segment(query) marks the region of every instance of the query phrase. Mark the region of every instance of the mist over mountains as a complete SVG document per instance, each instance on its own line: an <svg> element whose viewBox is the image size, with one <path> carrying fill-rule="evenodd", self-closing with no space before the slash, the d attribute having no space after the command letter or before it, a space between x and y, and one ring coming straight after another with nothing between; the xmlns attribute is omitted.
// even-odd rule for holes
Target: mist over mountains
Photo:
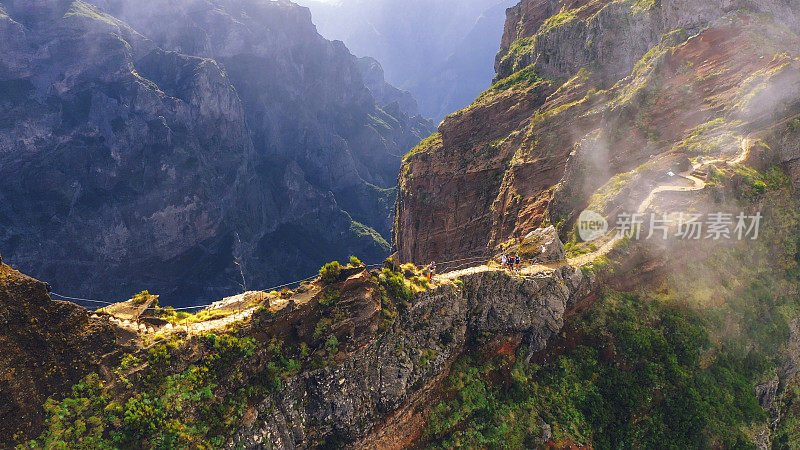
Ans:
<svg viewBox="0 0 800 450"><path fill-rule="evenodd" d="M324 262L357 254L376 262L388 255L396 180L401 156L432 131L433 124L403 107L413 108L413 101L396 101L378 73L370 74L372 86L382 86L379 103L366 85L357 60L341 42L331 42L317 34L308 10L288 1L195 0L137 2L128 0L68 1L59 0L23 1L13 0L0 2L0 118L0 249L8 262L51 283L61 292L118 299L147 288L179 304L215 298L249 287L273 285L309 276Z"/></svg>
<svg viewBox="0 0 800 450"><path fill-rule="evenodd" d="M488 88L494 75L494 59L499 49L506 9L517 4L512 0L410 0L346 0L336 1L301 0L297 2L310 8L320 33L327 38L342 40L355 55L376 58L384 68L388 82L400 88L410 91L419 103L422 114L437 121L469 104L481 92Z"/></svg>
<svg viewBox="0 0 800 450"><path fill-rule="evenodd" d="M336 1L318 33L309 9L285 0L0 0L0 376L0 448L156 449L169 448L305 449L560 448L798 449L800 441L800 0L522 0L506 11L506 24L488 25L505 4L451 1ZM487 86L463 109L448 111L462 92ZM493 80L488 53L502 30ZM448 114L438 125L423 117Z"/></svg>

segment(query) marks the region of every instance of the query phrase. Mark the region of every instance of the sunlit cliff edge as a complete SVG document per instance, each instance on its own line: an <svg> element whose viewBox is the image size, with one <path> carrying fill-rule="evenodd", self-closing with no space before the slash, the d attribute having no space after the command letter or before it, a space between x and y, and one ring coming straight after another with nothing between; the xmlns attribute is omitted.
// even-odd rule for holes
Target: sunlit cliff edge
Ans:
<svg viewBox="0 0 800 450"><path fill-rule="evenodd" d="M95 312L49 298L44 284L0 265L0 340L10 357L0 361L0 441L37 447L62 443L95 447L195 446L261 448L552 447L796 448L800 444L798 368L800 361L800 201L796 192L800 98L797 1L523 1L509 12L494 85L467 108L450 115L434 134L403 158L394 233L398 253L382 267L368 269L357 260L323 267L318 278L293 290L242 293L193 316L173 311L148 294ZM642 240L605 238L596 243L581 243L573 228L578 214L587 207L614 222L621 212L762 214L759 239ZM559 235L554 258L544 258L515 273L498 267L494 258L507 248L524 249L528 234L551 227ZM156 311L143 327L118 312L135 307ZM429 280L416 266L437 259L443 272ZM476 257L466 270L447 262Z"/></svg>

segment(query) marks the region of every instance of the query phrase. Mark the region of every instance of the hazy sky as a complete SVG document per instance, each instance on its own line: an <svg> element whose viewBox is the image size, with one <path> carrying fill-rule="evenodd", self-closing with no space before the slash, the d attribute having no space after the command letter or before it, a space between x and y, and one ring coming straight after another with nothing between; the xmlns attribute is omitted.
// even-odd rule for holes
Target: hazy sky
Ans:
<svg viewBox="0 0 800 450"><path fill-rule="evenodd" d="M494 58L500 47L506 8L515 5L519 0L324 0L294 0L311 9L312 19L323 36L329 39L343 40L355 56L369 56L377 59L384 68L387 81L399 88L409 90L416 98L424 115L438 120L468 104L481 92L488 88L494 75Z"/></svg>

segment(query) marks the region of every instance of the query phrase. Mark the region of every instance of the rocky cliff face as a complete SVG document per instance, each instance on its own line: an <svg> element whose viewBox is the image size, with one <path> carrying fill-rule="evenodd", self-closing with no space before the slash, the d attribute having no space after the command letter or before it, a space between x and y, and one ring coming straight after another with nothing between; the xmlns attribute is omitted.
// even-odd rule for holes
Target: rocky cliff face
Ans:
<svg viewBox="0 0 800 450"><path fill-rule="evenodd" d="M800 30L796 6L792 2L670 1L644 2L560 1L531 0L510 9L502 49L497 58L497 82L468 108L447 117L437 132L408 155L402 168L395 240L402 258L410 261L447 260L465 256L492 254L502 245L517 241L541 225L556 224L563 238L569 233L577 212L588 206L602 209L604 193L615 191L641 167L651 168L653 177L668 172L676 156L731 155L761 138L767 144L747 153L761 164L780 159L790 170L797 158L794 128L785 126L798 111L795 43Z"/></svg>
<svg viewBox="0 0 800 450"><path fill-rule="evenodd" d="M385 109L389 108L392 103L396 103L401 110L411 114L417 115L419 110L418 103L408 91L403 91L386 82L383 68L379 62L373 58L369 57L358 58L358 66L365 83L376 100Z"/></svg>
<svg viewBox="0 0 800 450"><path fill-rule="evenodd" d="M215 61L156 51L153 44L124 23L102 13L87 4L67 2L4 2L6 28L20 32L13 38L21 52L4 52L3 58L24 60L23 64L8 68L4 77L2 143L2 220L2 244L8 260L54 282L60 289L119 295L150 278L174 275L143 268L160 262L175 261L222 234L225 211L240 177L244 175L252 150L239 97ZM214 158L207 157L208 148L217 150ZM168 93L158 89L156 82L161 82Z"/></svg>
<svg viewBox="0 0 800 450"><path fill-rule="evenodd" d="M105 313L90 316L84 308L50 299L43 284L0 264L0 317L5 325L0 341L11 355L0 363L3 426L0 430L0 443L19 443L39 437L37 445L67 444L72 445L135 442L146 449L164 441L189 445L194 442L211 442L232 448L304 448L347 444L369 448L406 446L420 435L428 403L455 360L477 341L512 335L531 352L542 350L563 325L565 312L590 292L595 278L573 267L528 277L512 276L500 270L469 274L460 279L424 286L419 273L405 268L411 279L389 270L368 272L364 267L347 267L333 284L320 281L271 299L244 322L228 330L211 330L187 335L182 326L164 335L141 335L110 321ZM141 400L152 406L150 410L138 410Z"/></svg>
<svg viewBox="0 0 800 450"><path fill-rule="evenodd" d="M458 284L446 284L419 295L401 313L387 333L361 343L341 364L288 379L285 388L257 405L253 423L241 428L229 444L232 448L242 444L247 448L266 445L275 448L313 448L321 445L350 444L365 448L398 448L408 446L421 433L421 423L413 416L425 413L427 400L466 345L480 336L520 335L531 352L544 349L548 340L562 328L565 310L588 294L593 280L574 268L566 268L553 273L529 278L512 277L501 271L477 273L463 277ZM355 330L357 334L377 327L360 324Z"/></svg>
<svg viewBox="0 0 800 450"><path fill-rule="evenodd" d="M528 0L509 10L500 52L497 57L497 79L502 79L532 64L536 73L556 77L570 77L582 68L594 66L593 70L607 86L628 75L643 55L661 41L663 34L678 29L691 36L712 25L718 19L733 12L744 11L768 14L797 31L798 22L793 2L773 1L761 1L755 2L731 0L704 2L689 0L663 1L622 2L583 0L551 1Z"/></svg>
<svg viewBox="0 0 800 450"><path fill-rule="evenodd" d="M51 282L58 291L122 299L146 287L180 303L218 297L242 284L265 285L306 276L323 262L355 253L377 260L386 254L393 192L400 155L429 130L430 123L399 110L388 112L378 107L362 79L356 60L341 43L330 42L317 35L308 10L288 2L131 2L119 1L75 2L53 0L32 2L4 1L0 7L0 40L6 49L0 57L0 162L0 245L10 263Z"/></svg>
<svg viewBox="0 0 800 450"><path fill-rule="evenodd" d="M26 436L32 436L41 432L41 426L46 416L44 408L45 401L52 396L60 397L90 372L99 371L103 363L116 348L115 334L111 326L91 319L87 310L71 303L52 301L47 294L45 284L14 271L0 261L0 343L4 350L4 356L0 362L0 441L7 445Z"/></svg>
<svg viewBox="0 0 800 450"><path fill-rule="evenodd" d="M271 158L289 158L297 160L308 174L309 180L335 192L361 184L362 180L381 187L392 187L396 180L397 156L430 125L420 118L412 119L402 114L390 116L375 106L385 106L381 95L370 95L357 60L340 41L327 41L317 34L309 11L290 2L234 1L211 2L198 0L150 2L143 6L139 1L105 0L97 2L141 31L163 48L193 55L213 58L221 63L242 97L256 149ZM326 146L338 150L317 155Z"/></svg>

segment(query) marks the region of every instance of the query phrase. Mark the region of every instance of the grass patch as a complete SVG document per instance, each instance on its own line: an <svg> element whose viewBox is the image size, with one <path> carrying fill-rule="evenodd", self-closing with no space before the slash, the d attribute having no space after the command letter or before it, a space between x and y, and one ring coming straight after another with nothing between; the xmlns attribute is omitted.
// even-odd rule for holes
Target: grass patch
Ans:
<svg viewBox="0 0 800 450"><path fill-rule="evenodd" d="M368 238L372 240L383 249L388 252L391 246L377 231L372 228L354 220L351 220L350 231L360 238Z"/></svg>
<svg viewBox="0 0 800 450"><path fill-rule="evenodd" d="M506 90L521 84L528 86L545 81L545 80L536 73L533 66L529 66L493 84L490 89L480 95L477 101L479 101L488 94Z"/></svg>
<svg viewBox="0 0 800 450"><path fill-rule="evenodd" d="M403 163L405 163L416 155L428 153L437 148L441 148L443 146L441 133L437 132L427 138L423 140L416 146L409 151L403 158Z"/></svg>
<svg viewBox="0 0 800 450"><path fill-rule="evenodd" d="M737 150L740 146L741 142L741 138L729 131L727 123L721 118L717 118L696 127L688 132L688 136L675 145L675 149L684 151L691 155L699 155L723 153L727 150Z"/></svg>

